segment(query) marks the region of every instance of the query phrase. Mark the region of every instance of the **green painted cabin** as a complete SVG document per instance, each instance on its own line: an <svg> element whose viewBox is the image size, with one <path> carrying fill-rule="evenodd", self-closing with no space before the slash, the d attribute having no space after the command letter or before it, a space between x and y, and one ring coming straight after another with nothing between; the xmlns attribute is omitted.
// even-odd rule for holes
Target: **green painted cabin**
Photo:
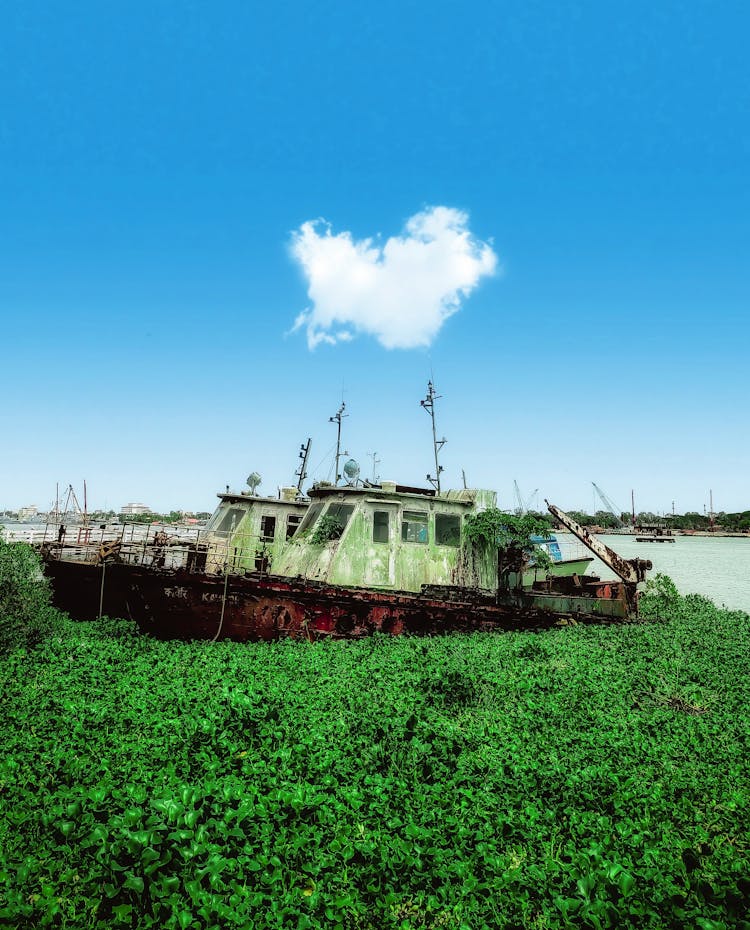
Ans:
<svg viewBox="0 0 750 930"><path fill-rule="evenodd" d="M275 498L242 493L219 494L220 502L202 534L202 540L208 547L206 570L212 572L276 571L277 560L302 522L309 505L308 500L297 498L297 488L282 488L279 497Z"/></svg>
<svg viewBox="0 0 750 930"><path fill-rule="evenodd" d="M447 491L439 495L431 490L404 487L391 482L383 482L380 486L337 487L317 488L310 491L311 503L295 536L273 564L273 573L344 586L357 586L418 592L423 585L468 585L490 589L496 585L497 564L477 564L475 559L468 559L464 541L463 527L466 516L496 504L496 494L492 491L469 489Z"/></svg>

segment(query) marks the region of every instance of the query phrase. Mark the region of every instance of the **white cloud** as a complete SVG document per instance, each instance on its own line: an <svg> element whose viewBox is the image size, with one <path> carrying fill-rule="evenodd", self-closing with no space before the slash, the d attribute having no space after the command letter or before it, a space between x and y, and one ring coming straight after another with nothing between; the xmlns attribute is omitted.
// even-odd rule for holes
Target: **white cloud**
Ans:
<svg viewBox="0 0 750 930"><path fill-rule="evenodd" d="M468 214L442 205L426 209L410 218L402 235L389 238L383 246L371 238L355 241L349 231L333 234L330 225L323 220L305 222L292 234L291 251L306 276L311 306L297 316L293 329L306 328L309 349L320 344L351 340L356 333L372 334L386 349L430 346L446 319L457 311L482 278L496 270L497 257L489 244L474 238L468 228Z"/></svg>

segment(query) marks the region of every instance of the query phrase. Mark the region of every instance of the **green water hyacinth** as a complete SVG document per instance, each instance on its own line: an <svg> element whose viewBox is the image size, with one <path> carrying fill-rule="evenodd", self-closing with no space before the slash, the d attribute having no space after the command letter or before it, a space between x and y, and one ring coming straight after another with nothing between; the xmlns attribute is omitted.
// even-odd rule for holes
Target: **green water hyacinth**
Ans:
<svg viewBox="0 0 750 930"><path fill-rule="evenodd" d="M39 556L30 545L23 543L9 543L3 537L3 530L0 526L0 656L19 646L34 646L48 636L54 624L56 613L50 606L51 594L48 583L42 572Z"/></svg>
<svg viewBox="0 0 750 930"><path fill-rule="evenodd" d="M750 928L750 752L750 617L719 609L701 597L682 597L659 579L642 600L643 622L527 632L299 643L159 642L139 634L129 622L73 623L58 615L52 633L33 648L16 648L2 658L0 789L0 928L161 928L187 930L234 927L432 930L498 928Z"/></svg>

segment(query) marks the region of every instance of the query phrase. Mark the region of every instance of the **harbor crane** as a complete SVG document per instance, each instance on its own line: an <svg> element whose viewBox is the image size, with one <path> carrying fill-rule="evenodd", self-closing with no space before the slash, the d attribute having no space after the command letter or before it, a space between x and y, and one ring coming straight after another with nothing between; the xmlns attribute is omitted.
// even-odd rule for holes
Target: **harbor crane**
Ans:
<svg viewBox="0 0 750 930"><path fill-rule="evenodd" d="M623 528L625 525L620 517L621 512L616 508L614 504L600 488L592 481L593 488L603 504L606 511L610 513L614 518L618 528Z"/></svg>

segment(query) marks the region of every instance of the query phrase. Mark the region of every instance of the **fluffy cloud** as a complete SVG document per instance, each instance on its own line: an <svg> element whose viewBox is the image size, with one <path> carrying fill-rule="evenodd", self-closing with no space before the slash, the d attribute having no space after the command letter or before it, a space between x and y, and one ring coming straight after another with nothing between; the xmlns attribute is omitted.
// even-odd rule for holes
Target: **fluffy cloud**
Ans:
<svg viewBox="0 0 750 930"><path fill-rule="evenodd" d="M296 318L294 330L305 328L309 347L313 349L319 344L351 340L357 332L372 335L387 349L429 346L446 319L457 311L482 277L494 273L498 259L489 244L474 238L468 228L468 215L462 211L437 205L409 218L402 236L391 237L383 244L370 238L356 241L349 232L334 233L324 220L305 222L292 234L291 251L306 276L311 305Z"/></svg>

